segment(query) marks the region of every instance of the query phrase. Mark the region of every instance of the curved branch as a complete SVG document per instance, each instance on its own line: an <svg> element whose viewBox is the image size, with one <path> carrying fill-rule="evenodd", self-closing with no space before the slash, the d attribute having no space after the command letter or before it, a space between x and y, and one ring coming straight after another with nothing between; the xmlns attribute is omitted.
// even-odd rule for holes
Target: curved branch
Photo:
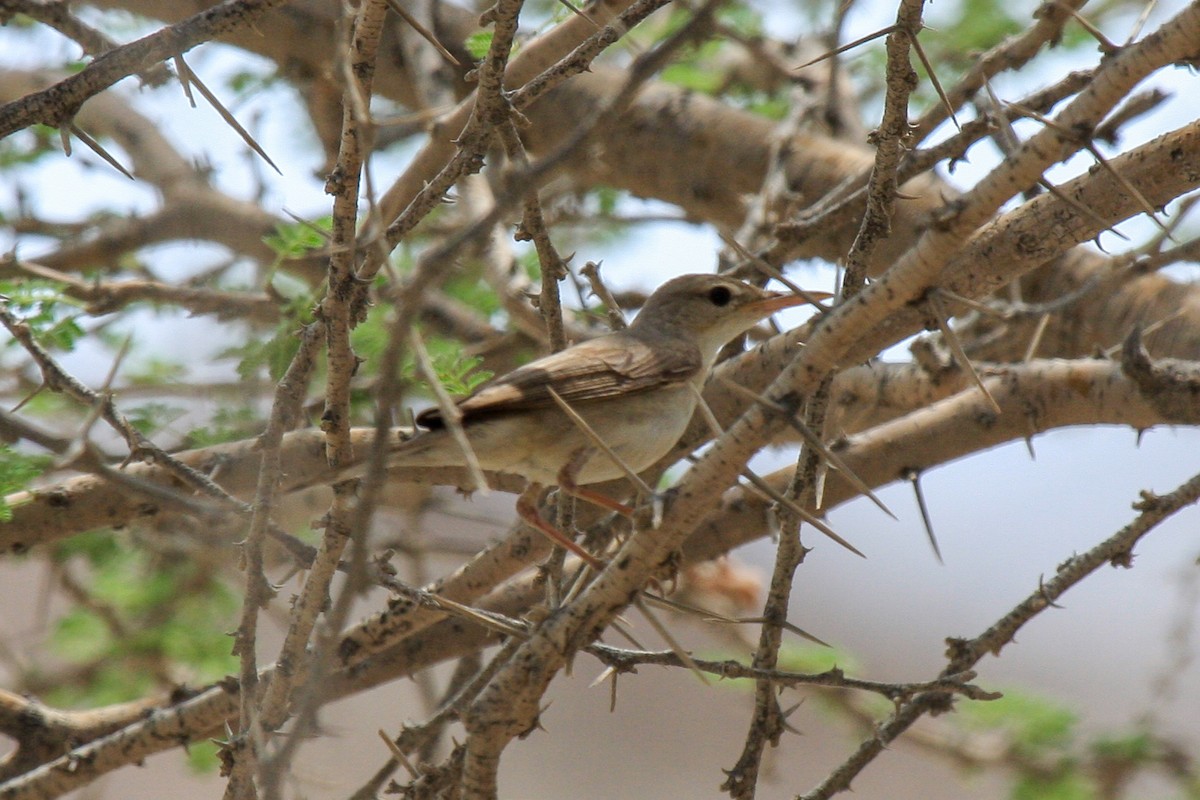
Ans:
<svg viewBox="0 0 1200 800"><path fill-rule="evenodd" d="M1002 410L998 416L978 389L970 388L843 440L837 452L866 484L874 489L901 479L908 472L926 470L1008 442L1023 440L1051 430L1080 425L1123 425L1138 430L1169 424L1200 425L1200 408L1190 401L1200 368L1191 362L1183 372L1192 374L1193 381L1157 379L1152 395L1143 390L1145 379L1132 379L1119 363L1105 360L1047 360L1023 365L986 368L985 385ZM722 499L719 509L701 524L683 548L688 561L704 561L768 534L767 515L771 500L740 488L729 491ZM831 473L825 488L825 509L830 509L858 495L857 491L836 473ZM765 478L782 492L792 472L785 468ZM1170 361L1159 365L1160 370L1174 367Z"/></svg>

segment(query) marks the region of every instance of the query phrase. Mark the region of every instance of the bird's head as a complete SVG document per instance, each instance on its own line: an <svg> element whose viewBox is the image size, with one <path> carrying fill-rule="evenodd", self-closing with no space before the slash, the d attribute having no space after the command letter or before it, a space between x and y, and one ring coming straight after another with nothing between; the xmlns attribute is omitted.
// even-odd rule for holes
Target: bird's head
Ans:
<svg viewBox="0 0 1200 800"><path fill-rule="evenodd" d="M797 294L768 291L730 277L708 274L690 274L674 278L661 286L649 297L630 328L642 335L685 335L698 346L707 364L711 364L722 347L735 337L776 311L805 303L807 298ZM818 298L829 296L822 293L811 293Z"/></svg>

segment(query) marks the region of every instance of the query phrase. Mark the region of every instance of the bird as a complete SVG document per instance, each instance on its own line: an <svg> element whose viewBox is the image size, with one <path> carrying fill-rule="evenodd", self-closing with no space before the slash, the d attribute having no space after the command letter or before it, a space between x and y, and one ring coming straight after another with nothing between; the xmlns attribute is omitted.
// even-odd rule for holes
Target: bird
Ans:
<svg viewBox="0 0 1200 800"><path fill-rule="evenodd" d="M547 485L557 484L561 491L623 514L633 509L585 487L643 471L664 456L682 437L696 408L700 391L725 345L774 312L827 296L823 293L794 294L768 291L729 276L690 273L669 280L651 294L629 327L567 347L490 380L456 403L451 422L440 407L425 409L414 418L422 431L395 446L388 456L388 468L467 466L465 447L452 428L458 424L481 469L524 477L528 485L516 504L521 519L598 570L604 564L540 516L536 501Z"/></svg>

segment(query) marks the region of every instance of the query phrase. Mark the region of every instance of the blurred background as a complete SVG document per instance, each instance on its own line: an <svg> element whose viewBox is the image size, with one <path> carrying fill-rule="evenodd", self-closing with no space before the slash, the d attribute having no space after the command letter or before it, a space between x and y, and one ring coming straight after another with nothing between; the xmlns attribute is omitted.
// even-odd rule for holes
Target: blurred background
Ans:
<svg viewBox="0 0 1200 800"><path fill-rule="evenodd" d="M796 642L793 657L818 669L835 662L858 677L897 682L931 680L944 665L945 638L975 636L1030 593L1067 557L1092 547L1130 521L1140 491L1170 492L1200 466L1200 431L1089 428L1057 431L931 470L920 478L945 563L931 553L911 486L894 484L879 493L900 521L859 499L831 512L831 524L869 557L861 560L819 537L803 534L812 551L799 570L791 620L833 646L830 650ZM1152 730L1194 755L1200 750L1200 673L1194 662L1200 593L1200 519L1193 508L1173 518L1137 547L1133 569L1110 568L1067 594L1061 607L1038 616L1001 655L982 662L975 684L1005 693L1014 730L994 726L983 703L968 703L953 725L943 718L927 720L865 772L853 786L858 799L1029 797L1003 764L1021 736L1049 759L1069 758L1105 745L1135 747ZM686 671L649 667L619 678L614 709L610 682L591 685L603 666L583 655L551 688L541 730L508 749L501 776L504 798L723 797L718 785L738 757L753 705L752 686L732 681L705 686ZM266 171L210 108L190 109L176 88L129 92L137 106L209 169L221 189L309 219L328 214L319 148L306 126L289 124L286 109L295 99L286 83L264 80L230 107L284 166L282 177ZM321 715L325 736L305 746L294 779L295 797L347 797L388 755L373 731L396 732L399 721L421 718L425 688L403 681L331 706ZM602 261L609 285L647 291L676 273L713 270L721 243L712 230L683 221L666 205L621 198L619 209L629 217L662 218L613 235L578 235L575 263ZM19 676L69 661L71 605L56 587L58 563L30 569L34 556L0 562L0 682L12 687ZM794 729L771 753L759 796L770 800L801 794L827 774L869 731L848 721L839 700L817 692L788 692L783 697ZM114 195L129 213L153 207L154 190L127 181L86 151L27 167L2 198L9 216L18 205L46 216L69 217L112 209ZM238 381L234 364L217 356L240 342L241 330L211 320L146 309L126 316L119 331L137 334L132 368L182 362L190 379ZM217 796L225 782L174 751L104 778L77 796L138 798ZM423 522L447 539L477 544L501 536L512 517L511 496L476 498L470 520L433 511ZM1174 97L1151 118L1130 124L1121 142L1122 151L1195 117L1196 74L1180 69L1154 78ZM32 68L77 58L75 46L39 28L0 30L0 68ZM671 616L678 639L699 654L748 659L758 632ZM231 85L268 67L231 48L207 46L189 58L216 85ZM929 8L930 36L986 26L998 3L956 0ZM778 39L801 35L820 9L760 1L744 6ZM82 344L62 361L80 378L98 386L112 367L111 340ZM183 277L205 270L215 256L210 245L171 245L144 254ZM871 0L855 4L845 23L844 42L867 34L892 21L895 5ZM770 541L744 547L731 556L739 576L765 584L774 555ZM965 188L1002 157L984 144L947 179ZM179 432L215 413L220 398L192 397L165 430ZM382 186L403 169L414 148L401 145L375 156L370 167ZM1045 60L1047 78L1096 60L1095 47L1073 47ZM836 277L828 264L798 264L788 276L811 289L832 289ZM1103 15L1106 30L1117 41L1133 26L1142 4L1130 3ZM1142 775L1129 797L1178 797L1179 785ZM1024 73L998 82L997 91L1015 97L1035 87L1040 75ZM762 474L791 462L794 452L762 453L754 466ZM1154 234L1151 224L1137 219L1118 227L1134 244ZM1007 18L1028 21L1037 3L1005 3ZM261 646L267 655L277 648L281 627L268 621ZM1150 10L1150 28L1184 5L1176 0ZM647 644L660 642L644 620L631 613L631 626ZM1078 158L1050 174L1057 181L1088 167ZM863 72L879 65L877 46L856 56ZM39 239L21 235L21 255L36 260ZM1121 251L1134 246L1105 233L1096 245ZM47 187L76 186L69 209ZM0 363L7 369L20 354L6 345ZM370 613L382 597L360 601L359 615ZM80 8L80 15L111 23L111 16ZM5 228L0 250L19 244ZM456 561L425 565L434 576ZM963 750L936 747L958 736ZM145 24L128 18L128 38ZM1187 268L1176 268L1173 278L1192 280ZM904 344L886 357L908 359Z"/></svg>

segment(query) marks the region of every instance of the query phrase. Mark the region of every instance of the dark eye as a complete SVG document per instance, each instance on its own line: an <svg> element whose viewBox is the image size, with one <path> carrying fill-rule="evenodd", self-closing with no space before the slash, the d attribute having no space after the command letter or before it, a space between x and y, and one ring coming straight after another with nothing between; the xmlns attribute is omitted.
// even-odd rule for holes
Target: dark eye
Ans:
<svg viewBox="0 0 1200 800"><path fill-rule="evenodd" d="M727 286L717 286L710 289L708 296L711 302L718 307L722 307L728 304L732 297L732 292Z"/></svg>

